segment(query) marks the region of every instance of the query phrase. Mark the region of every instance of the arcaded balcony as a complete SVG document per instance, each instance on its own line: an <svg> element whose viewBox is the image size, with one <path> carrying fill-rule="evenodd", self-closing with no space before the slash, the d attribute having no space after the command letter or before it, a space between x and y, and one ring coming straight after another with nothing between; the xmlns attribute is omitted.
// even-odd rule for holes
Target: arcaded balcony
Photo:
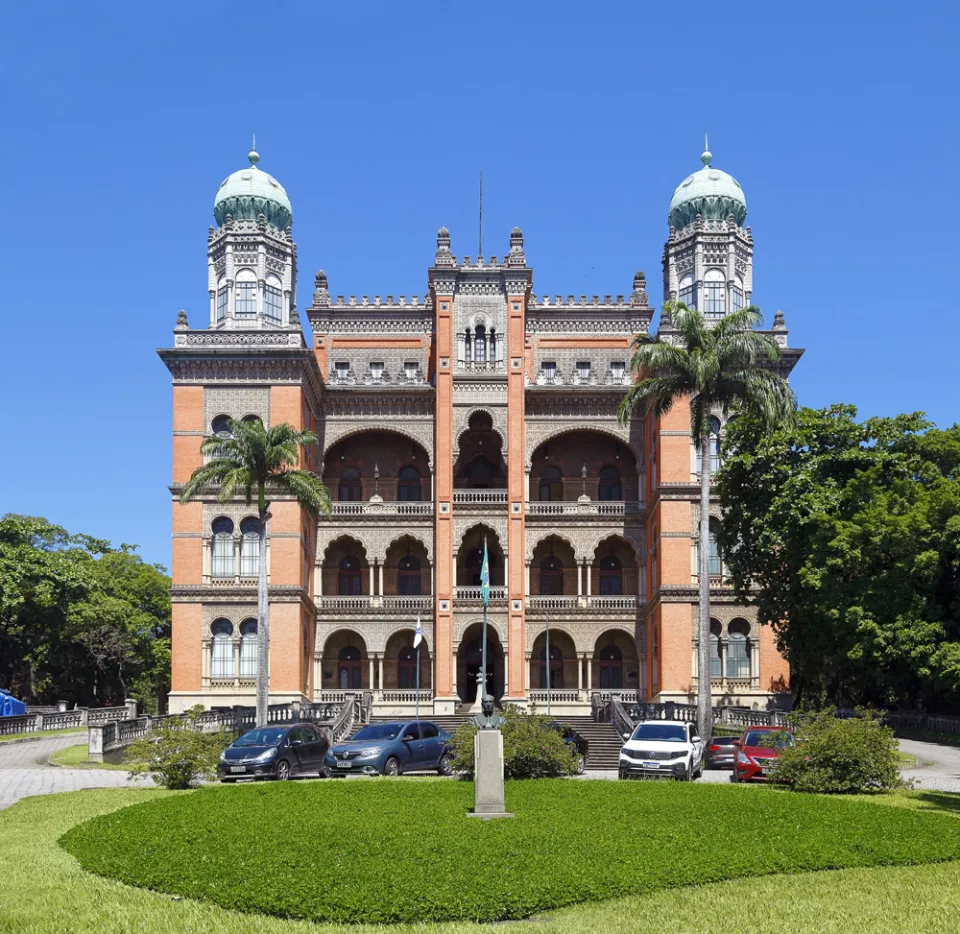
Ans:
<svg viewBox="0 0 960 934"><path fill-rule="evenodd" d="M559 435L540 445L532 455L528 486L528 516L598 515L614 517L640 514L640 477L635 456L630 448L620 440L598 431L576 430Z"/></svg>
<svg viewBox="0 0 960 934"><path fill-rule="evenodd" d="M372 430L352 435L333 446L325 455L322 479L330 492L331 508L330 519L352 516L396 516L410 519L431 517L433 513L433 481L427 453L421 445L396 432Z"/></svg>
<svg viewBox="0 0 960 934"><path fill-rule="evenodd" d="M458 438L459 455L454 466L454 506L473 508L504 507L507 501L507 471L503 453L503 439L493 428L491 416L482 410L471 415L468 427Z"/></svg>
<svg viewBox="0 0 960 934"><path fill-rule="evenodd" d="M459 546L456 556L456 574L455 601L459 603L481 603L481 574L484 546L486 541L489 565L490 594L491 602L504 603L507 597L505 584L506 576L506 560L497 535L491 528L480 523L466 532Z"/></svg>

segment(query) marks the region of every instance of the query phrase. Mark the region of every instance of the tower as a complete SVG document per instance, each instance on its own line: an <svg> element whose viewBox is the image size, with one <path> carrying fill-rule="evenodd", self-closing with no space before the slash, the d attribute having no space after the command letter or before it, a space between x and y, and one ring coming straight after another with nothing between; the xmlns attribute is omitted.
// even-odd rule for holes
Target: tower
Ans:
<svg viewBox="0 0 960 934"><path fill-rule="evenodd" d="M291 233L292 209L281 183L257 167L259 156L254 147L248 155L250 165L225 178L213 202L217 228L209 227L207 254L210 317L204 326L191 329L186 312L180 311L174 331L174 347L159 350L173 382L172 571L172 688L168 702L173 713L200 703L211 707L253 703L256 644L258 636L257 582L259 521L256 507L239 496L221 504L212 490L181 506L180 491L203 460L200 448L205 436L229 434L231 420L259 419L267 426L286 422L295 428L316 430L322 390L315 354L306 346L296 307L296 247ZM316 615L312 592L316 525L292 498L272 495L267 538L271 703L309 698L312 688L311 654ZM316 451L301 459L301 467L314 467Z"/></svg>
<svg viewBox="0 0 960 934"><path fill-rule="evenodd" d="M684 179L674 192L669 209L670 234L663 251L664 300L678 300L701 311L709 319L722 318L726 313L749 305L752 291L753 240L750 228L743 226L747 211L744 193L736 179L711 165L713 157L705 142L705 148L701 156L703 168Z"/></svg>
<svg viewBox="0 0 960 934"><path fill-rule="evenodd" d="M292 238L292 210L286 191L278 181L258 167L259 157L254 145L248 156L250 166L230 174L222 183L215 198L214 213L218 228L209 227L208 256L210 311L210 327L218 329L266 330L289 326L292 309L296 307L296 246Z"/></svg>

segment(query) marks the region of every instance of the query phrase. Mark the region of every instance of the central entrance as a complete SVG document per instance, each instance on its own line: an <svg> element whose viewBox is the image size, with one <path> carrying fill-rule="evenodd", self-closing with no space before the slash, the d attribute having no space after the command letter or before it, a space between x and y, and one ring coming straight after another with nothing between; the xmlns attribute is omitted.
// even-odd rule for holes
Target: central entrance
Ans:
<svg viewBox="0 0 960 934"><path fill-rule="evenodd" d="M467 628L458 648L457 665L457 688L460 699L466 705L470 705L478 701L478 677L481 669L482 655L482 623L474 623ZM498 701L504 693L504 653L499 637L494 627L488 624L487 631L487 690Z"/></svg>

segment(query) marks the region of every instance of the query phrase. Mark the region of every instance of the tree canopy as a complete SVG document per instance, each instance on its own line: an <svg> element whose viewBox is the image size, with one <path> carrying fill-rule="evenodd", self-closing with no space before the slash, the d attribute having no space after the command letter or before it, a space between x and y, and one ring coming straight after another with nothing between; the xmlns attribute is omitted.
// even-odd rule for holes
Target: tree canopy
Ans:
<svg viewBox="0 0 960 934"><path fill-rule="evenodd" d="M155 710L169 689L170 647L170 580L163 567L144 562L131 545L111 546L109 542L82 534L74 534L41 518L9 514L0 518L0 685L30 703L51 703L61 699L77 704L98 706L121 703L126 695L139 698L148 710Z"/></svg>
<svg viewBox="0 0 960 934"><path fill-rule="evenodd" d="M716 481L724 517L718 539L733 584L740 598L757 604L759 621L773 626L779 646L790 662L795 696L800 703L884 704L960 711L960 426L938 431L918 413L858 421L854 406L837 405L821 410L801 409L794 425L767 435L749 415L728 425L724 462Z"/></svg>

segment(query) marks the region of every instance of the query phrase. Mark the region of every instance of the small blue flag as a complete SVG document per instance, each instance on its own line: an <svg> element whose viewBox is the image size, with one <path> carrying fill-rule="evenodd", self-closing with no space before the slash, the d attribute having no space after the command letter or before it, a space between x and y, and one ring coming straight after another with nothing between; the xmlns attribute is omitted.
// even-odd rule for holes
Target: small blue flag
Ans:
<svg viewBox="0 0 960 934"><path fill-rule="evenodd" d="M420 616L418 615L417 624L413 641L413 647L417 648L422 640L423 636Z"/></svg>

